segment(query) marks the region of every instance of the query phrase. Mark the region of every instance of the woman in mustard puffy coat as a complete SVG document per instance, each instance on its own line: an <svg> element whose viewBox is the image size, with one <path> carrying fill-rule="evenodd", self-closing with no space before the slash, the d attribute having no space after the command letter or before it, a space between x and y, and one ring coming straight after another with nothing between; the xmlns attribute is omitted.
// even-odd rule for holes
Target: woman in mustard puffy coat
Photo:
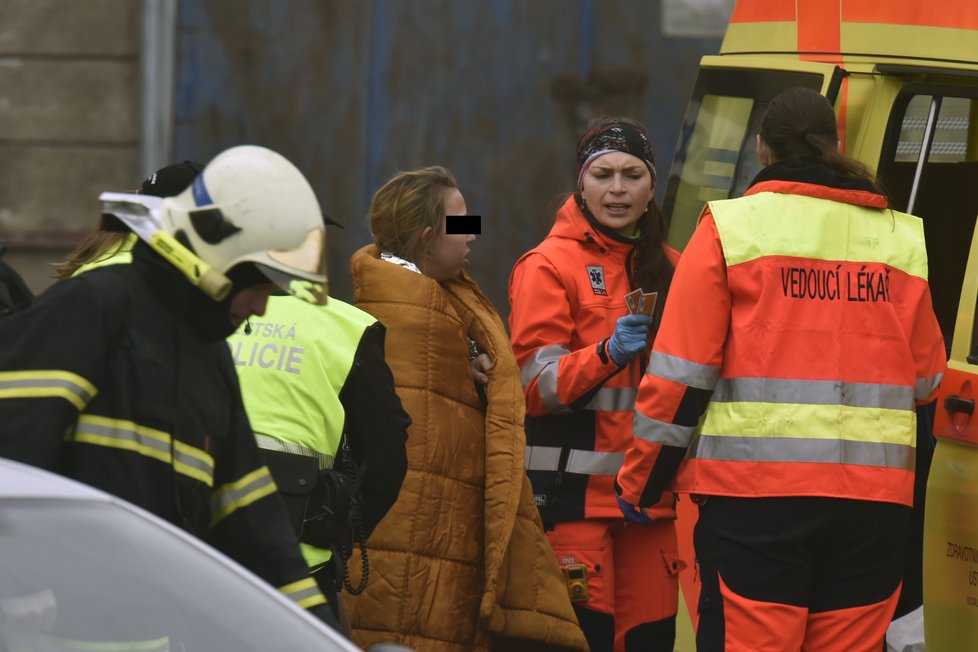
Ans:
<svg viewBox="0 0 978 652"><path fill-rule="evenodd" d="M388 326L386 353L403 406L413 420L407 444L408 471L397 502L369 539L370 581L365 592L348 600L355 641L362 647L389 640L423 651L588 649L574 615L560 570L544 533L523 468L524 448L522 387L506 331L494 307L463 269L473 236L446 234L446 216L464 215L467 208L453 176L445 168L433 167L397 175L375 193L369 217L375 243L356 252L351 261L355 304Z"/></svg>

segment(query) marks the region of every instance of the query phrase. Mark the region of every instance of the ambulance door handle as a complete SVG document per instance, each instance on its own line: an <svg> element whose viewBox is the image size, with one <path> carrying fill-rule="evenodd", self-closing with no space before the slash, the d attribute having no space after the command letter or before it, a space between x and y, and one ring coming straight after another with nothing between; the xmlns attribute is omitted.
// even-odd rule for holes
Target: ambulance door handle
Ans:
<svg viewBox="0 0 978 652"><path fill-rule="evenodd" d="M945 397L944 402L944 407L948 412L955 413L964 413L969 415L973 415L975 407L975 401L972 399L963 399L954 395Z"/></svg>

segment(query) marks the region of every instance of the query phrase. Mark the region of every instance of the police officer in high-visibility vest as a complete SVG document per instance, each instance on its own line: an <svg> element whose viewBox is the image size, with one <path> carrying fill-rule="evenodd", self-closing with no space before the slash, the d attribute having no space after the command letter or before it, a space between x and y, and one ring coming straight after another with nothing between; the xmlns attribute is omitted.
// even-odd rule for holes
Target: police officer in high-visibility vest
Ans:
<svg viewBox="0 0 978 652"><path fill-rule="evenodd" d="M887 198L862 166L839 153L834 109L822 95L796 87L772 99L761 122L758 150L762 168L743 198L710 202L678 265L658 336L635 404L634 441L617 478L621 498L638 510L654 503L667 486L702 502L694 538L703 584L699 607L697 650L878 652L900 591L914 482L915 402L931 399L946 368L944 342L931 304L922 220L887 208Z"/></svg>
<svg viewBox="0 0 978 652"><path fill-rule="evenodd" d="M240 380L245 406L257 439L302 541L303 552L323 592L337 591L343 583L343 560L334 558L329 548L345 547L344 554L350 554L350 537L363 541L396 501L407 467L406 451L407 429L411 422L394 390L393 377L384 357L385 326L366 313L331 296L325 306L314 306L291 297L271 297L263 317L254 319L228 339ZM359 485L352 498L358 500L359 522L351 522L344 510L350 508L348 493L338 498L328 490L336 488L336 481ZM330 540L336 536L334 514L324 514L324 493L347 504L326 505L350 531L342 533L346 541ZM351 459L358 477L351 478Z"/></svg>

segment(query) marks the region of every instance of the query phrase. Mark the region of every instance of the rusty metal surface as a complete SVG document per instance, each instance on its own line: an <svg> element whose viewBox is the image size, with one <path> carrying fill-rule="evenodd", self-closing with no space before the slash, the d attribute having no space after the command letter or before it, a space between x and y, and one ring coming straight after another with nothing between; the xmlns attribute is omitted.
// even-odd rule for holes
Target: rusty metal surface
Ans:
<svg viewBox="0 0 978 652"><path fill-rule="evenodd" d="M574 148L584 122L593 115L610 112L631 114L648 125L660 168L667 170L700 55L718 51L718 39L668 39L659 33L659 3L646 0L485 0L477 3L446 0L290 0L180 0L178 16L174 157L205 161L225 147L251 142L276 149L292 160L310 179L326 212L348 224L345 230L330 229L331 288L337 297L349 299L351 291L346 263L353 251L371 240L363 220L373 192L396 171L440 163L454 170L471 213L482 214L482 235L473 250L471 271L504 317L509 313L505 289L513 262L547 233L561 195L574 189Z"/></svg>

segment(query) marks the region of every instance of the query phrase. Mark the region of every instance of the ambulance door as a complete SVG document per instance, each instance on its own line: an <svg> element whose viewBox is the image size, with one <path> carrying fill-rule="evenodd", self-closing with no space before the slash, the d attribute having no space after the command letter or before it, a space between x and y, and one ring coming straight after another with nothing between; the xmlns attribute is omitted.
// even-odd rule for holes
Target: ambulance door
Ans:
<svg viewBox="0 0 978 652"><path fill-rule="evenodd" d="M755 139L762 116L770 100L783 90L799 86L822 92L833 104L845 71L832 64L792 60L772 57L750 57L748 61L730 61L733 57L708 56L703 58L681 131L662 208L670 225L668 241L681 251L692 234L704 204L709 201L740 196L761 167L756 156Z"/></svg>
<svg viewBox="0 0 978 652"><path fill-rule="evenodd" d="M888 192L891 206L919 217L923 220L928 252L929 279L936 314L946 339L950 340L958 313L958 305L978 207L978 77L953 85L936 83L941 77L919 75L902 81L902 87L893 100L879 161L878 174Z"/></svg>
<svg viewBox="0 0 978 652"><path fill-rule="evenodd" d="M976 305L978 301L978 237L972 237L947 371L938 394L934 431L937 439L929 474L924 515L923 586L925 637L928 652L953 652L978 649L978 420L975 416L975 403L978 386L978 339L976 329Z"/></svg>
<svg viewBox="0 0 978 652"><path fill-rule="evenodd" d="M922 217L928 249L930 283L936 312L950 349L949 367L938 394L933 430L937 443L928 436L925 428L918 428L918 476L927 478L923 529L923 591L926 649L930 652L978 650L978 419L974 416L978 379L978 331L975 324L978 301L978 239L975 232L978 196L978 78L973 89L968 84L948 85L918 76L907 79L893 103L878 169L894 207ZM919 417L925 425L930 413L918 410Z"/></svg>

